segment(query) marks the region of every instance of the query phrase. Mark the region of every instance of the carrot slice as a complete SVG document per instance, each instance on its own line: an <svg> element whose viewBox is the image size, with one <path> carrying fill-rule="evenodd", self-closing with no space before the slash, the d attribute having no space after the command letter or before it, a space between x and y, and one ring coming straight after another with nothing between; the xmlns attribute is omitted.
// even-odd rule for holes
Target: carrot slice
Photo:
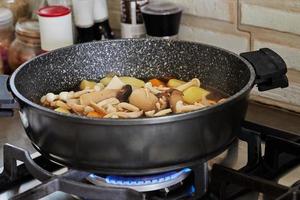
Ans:
<svg viewBox="0 0 300 200"><path fill-rule="evenodd" d="M152 86L153 86L157 87L163 85L161 86L165 86L165 83L162 81L158 79L152 79L148 81L151 82Z"/></svg>
<svg viewBox="0 0 300 200"><path fill-rule="evenodd" d="M99 118L103 118L105 115L105 113L101 113L94 111L90 112L87 114L87 117Z"/></svg>

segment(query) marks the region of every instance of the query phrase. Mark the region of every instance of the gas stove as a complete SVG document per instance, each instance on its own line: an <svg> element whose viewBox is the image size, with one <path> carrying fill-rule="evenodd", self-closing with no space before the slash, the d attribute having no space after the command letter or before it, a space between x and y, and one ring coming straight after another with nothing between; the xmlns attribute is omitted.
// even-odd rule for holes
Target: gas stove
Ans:
<svg viewBox="0 0 300 200"><path fill-rule="evenodd" d="M222 155L208 162L201 162L191 167L157 174L141 176L126 176L95 174L74 169L70 169L48 160L37 153L30 154L29 150L9 144L4 144L3 155L3 171L0 176L0 199L97 199L110 200L108 199L153 200L167 199L171 200L184 199L200 199L207 200L221 199L228 200L258 199L300 200L300 174L299 170L300 166L300 137L297 135L249 122L245 122L240 131L239 138L224 154L226 158L224 162L220 162ZM231 163L228 168L228 163L232 161L228 156L243 154L244 164L237 169ZM294 181L289 185L278 184L279 177L296 169L293 173Z"/></svg>

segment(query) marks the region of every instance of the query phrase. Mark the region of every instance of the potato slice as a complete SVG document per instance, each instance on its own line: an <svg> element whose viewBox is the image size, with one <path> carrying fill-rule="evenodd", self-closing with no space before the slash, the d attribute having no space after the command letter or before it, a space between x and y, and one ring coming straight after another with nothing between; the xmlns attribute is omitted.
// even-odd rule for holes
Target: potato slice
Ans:
<svg viewBox="0 0 300 200"><path fill-rule="evenodd" d="M93 81L83 80L82 80L80 84L80 90L83 90L87 88L92 89L93 89L96 84L97 83Z"/></svg>
<svg viewBox="0 0 300 200"><path fill-rule="evenodd" d="M118 77L121 81L127 85L130 85L135 88L140 88L144 86L145 84L145 82L139 79L133 77L123 76L122 77ZM101 78L100 83L101 83L106 86L109 84L112 79L112 77L106 77L102 79Z"/></svg>
<svg viewBox="0 0 300 200"><path fill-rule="evenodd" d="M186 83L186 82L181 80L175 79L170 79L167 84L168 87L175 88Z"/></svg>
<svg viewBox="0 0 300 200"><path fill-rule="evenodd" d="M203 96L205 96L209 94L209 91L205 90L205 89L193 86L194 87L191 87L187 89L183 92L183 99L186 103L193 104L196 102L197 102L201 101Z"/></svg>
<svg viewBox="0 0 300 200"><path fill-rule="evenodd" d="M112 79L112 77L105 77L101 79L100 82L101 83L105 86L107 86L110 82Z"/></svg>

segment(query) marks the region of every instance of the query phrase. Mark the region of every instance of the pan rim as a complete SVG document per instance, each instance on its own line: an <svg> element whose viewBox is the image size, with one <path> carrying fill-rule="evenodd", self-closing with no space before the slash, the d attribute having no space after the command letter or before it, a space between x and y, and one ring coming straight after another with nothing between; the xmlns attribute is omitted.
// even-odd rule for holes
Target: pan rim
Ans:
<svg viewBox="0 0 300 200"><path fill-rule="evenodd" d="M13 93L18 100L45 114L49 116L54 117L60 120L73 120L80 123L85 123L99 125L132 125L155 124L159 124L172 122L191 119L200 116L215 112L221 109L225 106L231 105L233 103L244 97L252 88L254 84L256 74L254 69L252 65L245 59L235 53L225 49L212 45L205 44L198 42L189 41L181 40L168 40L171 42L192 44L205 46L209 48L214 48L218 50L226 52L226 53L235 57L243 62L248 68L250 75L248 82L242 89L233 95L232 95L224 102L204 108L200 110L184 113L168 115L159 117L145 118L123 119L103 119L89 118L87 117L60 113L40 105L31 101L21 94L17 89L15 85L15 79L17 75L22 69L26 67L29 62L52 52L63 51L61 50L71 48L74 46L84 45L88 45L92 43L110 43L111 41L115 42L130 41L167 41L164 39L155 39L144 38L140 39L122 39L108 40L79 44L61 48L52 51L45 54L40 55L26 62L19 67L12 75L9 81L10 88Z"/></svg>

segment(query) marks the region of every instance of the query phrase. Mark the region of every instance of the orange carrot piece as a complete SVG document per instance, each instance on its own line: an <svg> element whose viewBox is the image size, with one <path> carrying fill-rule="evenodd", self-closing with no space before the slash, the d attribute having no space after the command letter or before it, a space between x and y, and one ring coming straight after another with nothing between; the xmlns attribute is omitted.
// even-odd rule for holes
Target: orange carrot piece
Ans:
<svg viewBox="0 0 300 200"><path fill-rule="evenodd" d="M87 117L99 118L103 118L105 115L105 113L101 113L94 111L90 112L87 114Z"/></svg>
<svg viewBox="0 0 300 200"><path fill-rule="evenodd" d="M163 85L161 86L165 86L165 83L162 81L158 79L152 79L148 81L151 82L152 86L153 86L157 87Z"/></svg>

